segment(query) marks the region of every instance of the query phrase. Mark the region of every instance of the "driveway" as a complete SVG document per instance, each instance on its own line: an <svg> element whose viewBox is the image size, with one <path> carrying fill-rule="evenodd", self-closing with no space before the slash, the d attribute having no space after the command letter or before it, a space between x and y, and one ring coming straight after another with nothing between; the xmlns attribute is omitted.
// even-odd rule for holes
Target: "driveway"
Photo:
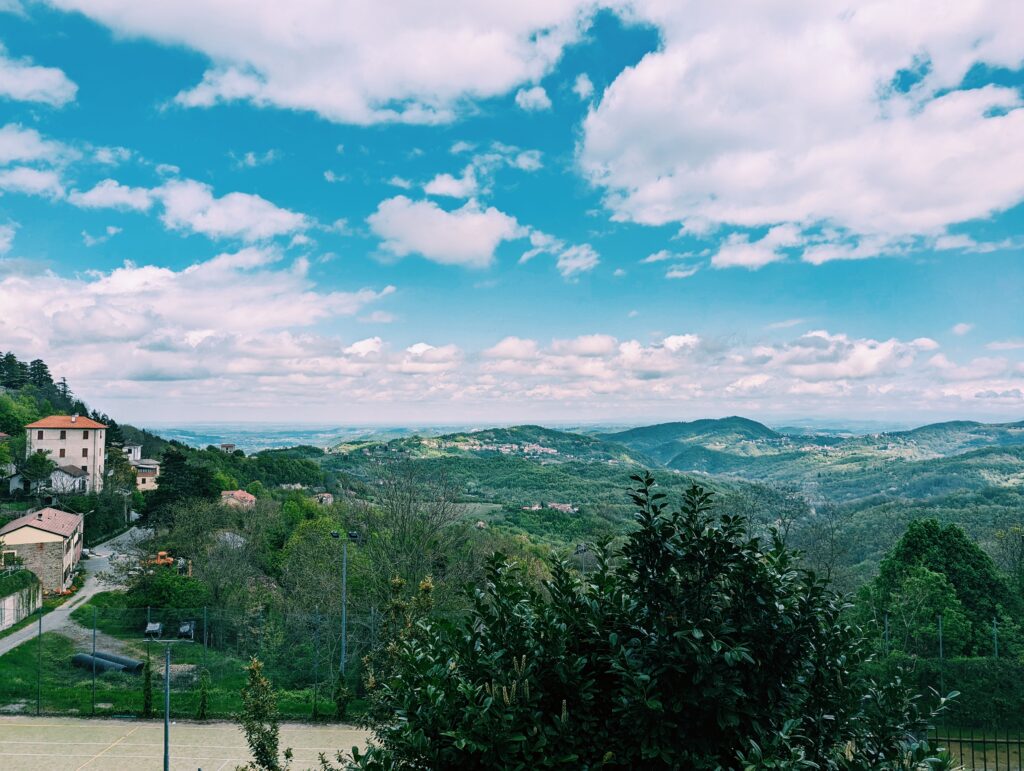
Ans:
<svg viewBox="0 0 1024 771"><path fill-rule="evenodd" d="M85 603L95 594L111 587L101 585L97 577L99 573L106 571L110 568L110 557L121 553L145 533L139 528L134 528L92 549L90 558L81 562L86 574L86 579L82 587L70 600L42 617L42 632L58 632L81 628L71 618L71 612ZM0 657L38 635L40 625L38 621L0 640Z"/></svg>

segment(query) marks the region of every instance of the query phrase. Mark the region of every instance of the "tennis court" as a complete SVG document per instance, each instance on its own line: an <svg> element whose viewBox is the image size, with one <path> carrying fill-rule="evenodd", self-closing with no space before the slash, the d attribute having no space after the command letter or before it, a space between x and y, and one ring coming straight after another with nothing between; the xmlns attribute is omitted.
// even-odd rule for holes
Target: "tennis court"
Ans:
<svg viewBox="0 0 1024 771"><path fill-rule="evenodd" d="M0 765L7 771L159 771L163 766L163 721L50 718L19 716L0 718ZM170 768L179 771L230 771L250 759L244 738L236 725L229 723L198 723L178 722L170 726ZM367 733L345 725L333 726L281 724L281 748L292 747L294 754L294 769L316 768L321 751L332 758L337 750L365 745Z"/></svg>

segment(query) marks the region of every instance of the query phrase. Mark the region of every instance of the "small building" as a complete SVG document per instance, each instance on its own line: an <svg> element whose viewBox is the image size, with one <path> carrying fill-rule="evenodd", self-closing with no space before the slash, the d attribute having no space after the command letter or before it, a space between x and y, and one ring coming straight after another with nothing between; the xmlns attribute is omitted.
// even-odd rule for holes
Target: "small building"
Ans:
<svg viewBox="0 0 1024 771"><path fill-rule="evenodd" d="M325 492L321 492L314 495L315 500L321 505L328 506L332 505L334 502L334 497L331 493Z"/></svg>
<svg viewBox="0 0 1024 771"><path fill-rule="evenodd" d="M219 443L219 449L224 452L228 454L232 453L237 449L235 444L231 443Z"/></svg>
<svg viewBox="0 0 1024 771"><path fill-rule="evenodd" d="M45 452L58 466L73 465L77 466L88 474L87 488L89 492L100 492L103 487L105 455L106 425L76 414L71 416L61 415L49 416L26 426L27 444L27 457L36 452Z"/></svg>
<svg viewBox="0 0 1024 771"><path fill-rule="evenodd" d="M244 490L221 491L221 502L225 505L237 508L249 509L255 506L256 502L256 497Z"/></svg>
<svg viewBox="0 0 1024 771"><path fill-rule="evenodd" d="M50 475L50 488L54 493L63 494L85 494L89 488L89 473L76 465L62 465L55 469Z"/></svg>
<svg viewBox="0 0 1024 771"><path fill-rule="evenodd" d="M143 445L133 444L124 446L122 450L129 462L135 470L136 476L136 488L140 491L155 490L158 486L158 478L160 474L160 462L156 460L142 457Z"/></svg>
<svg viewBox="0 0 1024 771"><path fill-rule="evenodd" d="M136 486L139 491L155 490L158 486L158 479L160 475L160 461L143 458L137 461L131 463L136 472Z"/></svg>
<svg viewBox="0 0 1024 771"><path fill-rule="evenodd" d="M22 561L25 568L36 574L44 592L60 592L70 587L81 556L84 531L84 519L82 515L66 512L52 508L43 508L7 523L0 530L0 537L5 543L5 552L14 552Z"/></svg>

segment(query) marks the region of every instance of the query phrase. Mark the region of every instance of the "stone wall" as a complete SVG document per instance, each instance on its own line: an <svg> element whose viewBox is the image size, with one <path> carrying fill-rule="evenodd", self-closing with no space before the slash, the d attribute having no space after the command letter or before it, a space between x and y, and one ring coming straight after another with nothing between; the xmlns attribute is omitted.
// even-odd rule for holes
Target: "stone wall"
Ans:
<svg viewBox="0 0 1024 771"><path fill-rule="evenodd" d="M63 542L57 541L44 543L8 545L6 549L16 552L23 562L24 567L37 575L44 592L57 592L63 590Z"/></svg>
<svg viewBox="0 0 1024 771"><path fill-rule="evenodd" d="M0 598L0 631L7 629L28 617L40 607L41 601L41 589L38 582L33 581L32 585L19 589L12 593Z"/></svg>

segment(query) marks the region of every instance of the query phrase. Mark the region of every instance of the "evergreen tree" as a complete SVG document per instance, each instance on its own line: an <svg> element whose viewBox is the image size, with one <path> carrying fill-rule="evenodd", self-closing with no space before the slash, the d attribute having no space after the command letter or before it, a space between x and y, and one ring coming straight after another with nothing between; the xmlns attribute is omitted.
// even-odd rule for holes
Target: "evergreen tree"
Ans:
<svg viewBox="0 0 1024 771"><path fill-rule="evenodd" d="M35 359L29 363L29 378L31 383L40 388L45 388L53 385L53 380L47 365L42 359Z"/></svg>
<svg viewBox="0 0 1024 771"><path fill-rule="evenodd" d="M242 690L242 709L239 719L254 761L247 767L259 771L282 771L290 765L292 754L290 749L284 750L284 761L279 756L279 715L276 697L270 682L263 673L263 663L254 657L246 668L248 675L246 686Z"/></svg>
<svg viewBox="0 0 1024 771"><path fill-rule="evenodd" d="M174 504L191 499L214 500L218 498L221 490L212 472L206 467L189 463L186 454L177 448L170 448L164 453L161 469L160 483L158 489L148 494L147 513L161 514Z"/></svg>
<svg viewBox="0 0 1024 771"><path fill-rule="evenodd" d="M948 580L974 629L974 644L984 643L993 618L1000 617L1005 610L1015 617L1020 617L1021 598L1015 596L990 556L975 543L960 526L953 524L943 525L934 519L923 519L911 522L904 534L882 561L876 582L879 596L886 599L898 592L915 568L923 568L942 575Z"/></svg>

